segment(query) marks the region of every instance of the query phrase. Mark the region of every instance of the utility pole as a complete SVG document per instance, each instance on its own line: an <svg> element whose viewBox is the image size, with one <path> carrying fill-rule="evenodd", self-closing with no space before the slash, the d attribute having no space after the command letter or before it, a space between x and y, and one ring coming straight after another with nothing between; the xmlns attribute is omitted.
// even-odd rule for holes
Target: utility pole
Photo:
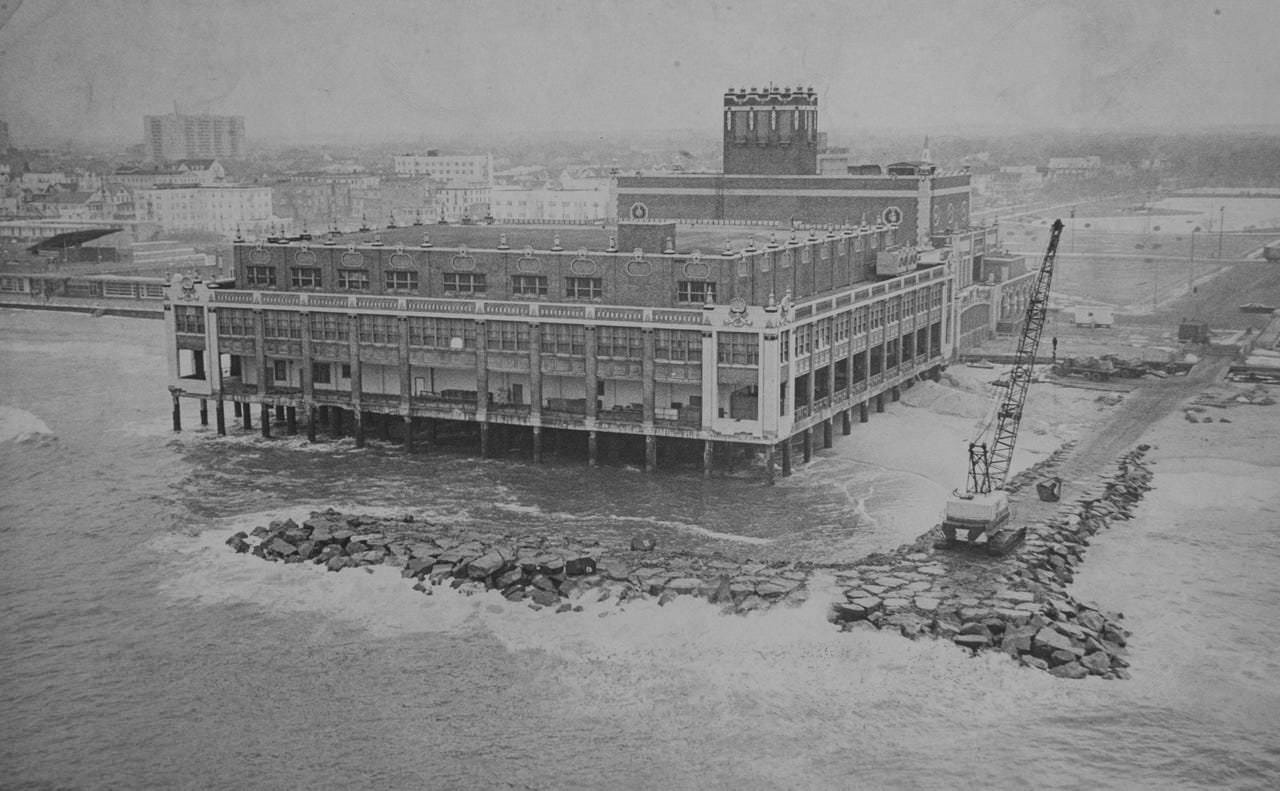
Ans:
<svg viewBox="0 0 1280 791"><path fill-rule="evenodd" d="M1191 234L1188 269L1188 295L1194 292L1194 259L1195 237L1197 229L1193 229Z"/></svg>
<svg viewBox="0 0 1280 791"><path fill-rule="evenodd" d="M1220 206L1220 213L1217 257L1219 259L1222 259L1223 234L1224 230L1224 218L1225 206Z"/></svg>

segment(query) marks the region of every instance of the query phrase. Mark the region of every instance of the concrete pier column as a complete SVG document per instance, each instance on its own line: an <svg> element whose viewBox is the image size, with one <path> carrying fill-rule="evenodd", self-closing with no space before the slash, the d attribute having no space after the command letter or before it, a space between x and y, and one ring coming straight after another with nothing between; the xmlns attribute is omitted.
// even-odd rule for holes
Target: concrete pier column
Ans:
<svg viewBox="0 0 1280 791"><path fill-rule="evenodd" d="M286 418L285 407L281 405L277 405L275 408L275 419L278 421L284 421Z"/></svg>
<svg viewBox="0 0 1280 791"><path fill-rule="evenodd" d="M842 435L850 435L852 430L852 408L841 411L842 431Z"/></svg>
<svg viewBox="0 0 1280 791"><path fill-rule="evenodd" d="M859 404L859 421L866 424L869 420L869 409L868 402L864 401Z"/></svg>
<svg viewBox="0 0 1280 791"><path fill-rule="evenodd" d="M536 464L542 462L542 453L543 449L542 444L542 426L531 426L531 439L532 445L531 454L532 462Z"/></svg>
<svg viewBox="0 0 1280 791"><path fill-rule="evenodd" d="M480 437L480 454L482 458L488 458L490 455L490 425L486 422L479 423Z"/></svg>
<svg viewBox="0 0 1280 791"><path fill-rule="evenodd" d="M429 452L435 439L436 423L436 418L424 418L424 430L418 439L422 452Z"/></svg>
<svg viewBox="0 0 1280 791"><path fill-rule="evenodd" d="M172 395L172 417L173 431L177 432L181 432L182 428L181 421L181 412L179 396L176 393Z"/></svg>
<svg viewBox="0 0 1280 791"><path fill-rule="evenodd" d="M307 436L309 441L313 443L317 442L317 424L318 420L317 409L315 405L308 405L307 432Z"/></svg>
<svg viewBox="0 0 1280 791"><path fill-rule="evenodd" d="M775 460L775 445L771 443L765 446L765 460L766 480L769 485L774 485L776 481Z"/></svg>
<svg viewBox="0 0 1280 791"><path fill-rule="evenodd" d="M644 470L647 472L653 472L657 467L657 436L652 434L646 434L644 438L645 442L645 457Z"/></svg>
<svg viewBox="0 0 1280 791"><path fill-rule="evenodd" d="M243 426L245 430L253 430L252 420L251 406L248 402L241 405L241 412L243 420Z"/></svg>
<svg viewBox="0 0 1280 791"><path fill-rule="evenodd" d="M353 433L356 447L361 448L365 445L364 425L363 414L358 408L352 410Z"/></svg>
<svg viewBox="0 0 1280 791"><path fill-rule="evenodd" d="M263 403L260 408L261 433L264 438L271 438L271 411L269 405Z"/></svg>
<svg viewBox="0 0 1280 791"><path fill-rule="evenodd" d="M901 389L899 385L894 385L891 389L891 397L892 401L896 402L900 400L901 393Z"/></svg>
<svg viewBox="0 0 1280 791"><path fill-rule="evenodd" d="M404 449L407 453L412 453L414 449L413 422L413 417L407 414L403 416L404 435L404 439L403 443Z"/></svg>
<svg viewBox="0 0 1280 791"><path fill-rule="evenodd" d="M588 462L590 467L598 467L598 432L591 429L588 433Z"/></svg>
<svg viewBox="0 0 1280 791"><path fill-rule="evenodd" d="M216 401L215 408L215 423L218 436L226 436L226 418L224 402L220 398Z"/></svg>
<svg viewBox="0 0 1280 791"><path fill-rule="evenodd" d="M803 431L802 438L802 456L803 460L806 464L810 462L812 458L813 443L812 428L807 428Z"/></svg>
<svg viewBox="0 0 1280 791"><path fill-rule="evenodd" d="M876 408L877 413L883 413L885 408L884 392L876 394L875 400Z"/></svg>
<svg viewBox="0 0 1280 791"><path fill-rule="evenodd" d="M823 449L829 449L833 447L833 424L832 419L829 418L824 420L822 425L823 429Z"/></svg>
<svg viewBox="0 0 1280 791"><path fill-rule="evenodd" d="M340 408L332 406L325 407L329 416L328 427L331 433L335 436L341 436L343 432L343 419L344 411Z"/></svg>
<svg viewBox="0 0 1280 791"><path fill-rule="evenodd" d="M711 474L714 454L715 444L714 440L704 440L703 457L703 476L708 478Z"/></svg>
<svg viewBox="0 0 1280 791"><path fill-rule="evenodd" d="M792 443L791 438L786 438L781 444L781 467L783 476L790 476L792 472Z"/></svg>
<svg viewBox="0 0 1280 791"><path fill-rule="evenodd" d="M291 436L297 435L298 431L297 416L297 409L293 406L286 407L286 433Z"/></svg>
<svg viewBox="0 0 1280 791"><path fill-rule="evenodd" d="M200 426L209 426L208 413L208 404L207 399L200 399Z"/></svg>
<svg viewBox="0 0 1280 791"><path fill-rule="evenodd" d="M239 418L242 416L242 406L240 402L233 402L233 413L234 417Z"/></svg>

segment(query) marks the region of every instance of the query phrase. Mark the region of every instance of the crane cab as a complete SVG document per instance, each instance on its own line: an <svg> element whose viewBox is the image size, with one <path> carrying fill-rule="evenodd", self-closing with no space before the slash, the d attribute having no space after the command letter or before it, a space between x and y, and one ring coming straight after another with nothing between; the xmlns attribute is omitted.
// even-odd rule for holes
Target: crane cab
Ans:
<svg viewBox="0 0 1280 791"><path fill-rule="evenodd" d="M966 531L968 543L973 543L985 532L995 531L1009 521L1011 515L1008 494L1003 490L995 490L987 493L974 493L954 492L945 505L942 526L947 547L956 544L958 531Z"/></svg>

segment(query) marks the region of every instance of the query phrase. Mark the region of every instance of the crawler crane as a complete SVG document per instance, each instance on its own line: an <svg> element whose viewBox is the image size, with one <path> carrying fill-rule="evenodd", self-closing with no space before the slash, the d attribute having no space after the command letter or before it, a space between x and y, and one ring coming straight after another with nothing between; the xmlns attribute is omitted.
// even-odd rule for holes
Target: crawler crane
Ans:
<svg viewBox="0 0 1280 791"><path fill-rule="evenodd" d="M1039 269L1026 311L1025 325L1019 341L1013 367L1002 390L996 414L996 430L991 442L976 440L969 444L969 469L965 492L956 490L946 503L942 527L945 537L944 546L955 546L957 531L967 531L968 542L972 543L986 531L988 535L988 553L1000 554L1017 544L1024 531L998 531L1010 518L1009 499L1003 488L1009 469L1037 351L1044 326L1056 252L1063 225L1059 219L1052 226L1047 250Z"/></svg>

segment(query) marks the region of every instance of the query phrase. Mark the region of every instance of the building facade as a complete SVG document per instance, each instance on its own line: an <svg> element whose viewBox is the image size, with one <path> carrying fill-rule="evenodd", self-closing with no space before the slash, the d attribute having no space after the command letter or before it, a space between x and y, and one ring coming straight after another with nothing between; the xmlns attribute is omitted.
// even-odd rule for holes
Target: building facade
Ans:
<svg viewBox="0 0 1280 791"><path fill-rule="evenodd" d="M211 158L240 158L244 153L245 128L243 116L192 115L173 113L173 114L144 117L144 145L150 158L157 161Z"/></svg>
<svg viewBox="0 0 1280 791"><path fill-rule="evenodd" d="M785 473L790 468L791 438L802 434L806 456L817 436L829 447L834 424L844 428L896 395L902 383L939 370L951 346L948 267L926 266L883 281L874 276L879 255L900 248L890 225L849 228L734 248L727 233L722 250L706 254L679 244L672 224L621 224L609 244L572 249L582 238L600 239L601 229L564 229L536 247L503 234L494 247L433 246L429 237L414 245L407 228L355 244L240 244L235 247L235 289L178 281L169 288L168 330L173 398L214 399L219 416L229 400L247 417L257 404L268 431L274 407L295 431L299 412L312 435L320 422L346 426L361 443L367 430L398 436L409 446L426 444L441 423L476 425L485 452L495 431L528 432L537 459L545 429L585 439L592 463L600 442L629 437L642 445L647 469L671 443L702 443L708 465L717 445L761 452L771 475L776 451Z"/></svg>
<svg viewBox="0 0 1280 791"><path fill-rule="evenodd" d="M133 200L138 221L154 223L167 230L185 230L215 233L229 237L237 232L265 235L270 232L287 233L291 221L273 216L272 189L267 186L196 186L174 185L137 190Z"/></svg>
<svg viewBox="0 0 1280 791"><path fill-rule="evenodd" d="M434 179L447 181L490 182L493 176L493 164L492 155L441 155L435 151L429 151L425 154L407 154L395 156L393 163L396 176L404 177L430 177Z"/></svg>

